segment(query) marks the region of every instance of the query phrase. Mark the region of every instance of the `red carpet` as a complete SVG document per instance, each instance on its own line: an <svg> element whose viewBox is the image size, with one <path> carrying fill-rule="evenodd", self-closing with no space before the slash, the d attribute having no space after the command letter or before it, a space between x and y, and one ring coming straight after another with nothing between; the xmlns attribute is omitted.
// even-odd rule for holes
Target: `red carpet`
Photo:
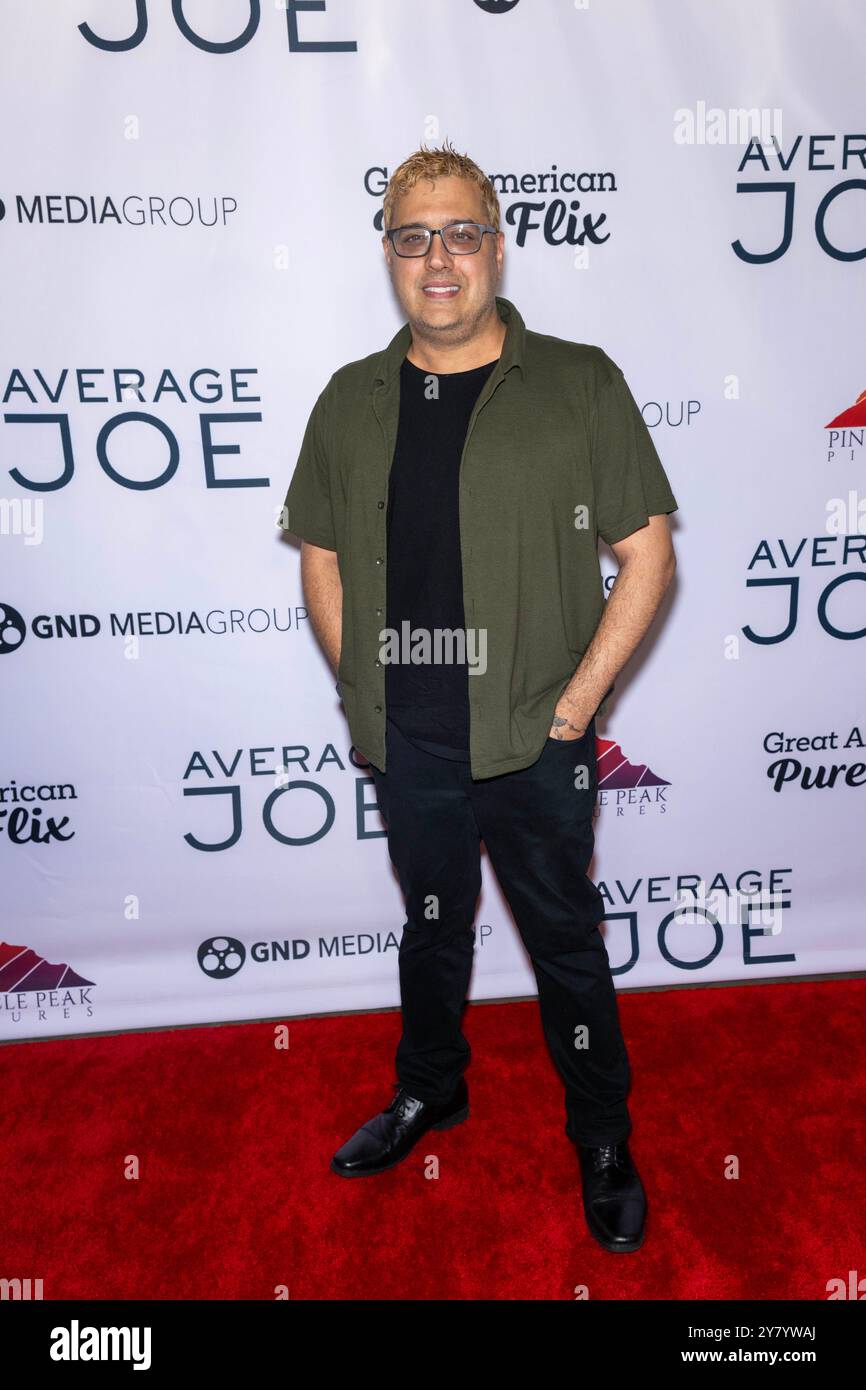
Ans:
<svg viewBox="0 0 866 1390"><path fill-rule="evenodd" d="M619 996L633 1073L631 1147L648 1192L647 1238L636 1254L608 1255L588 1235L580 1208L577 1157L565 1136L561 1087L545 1049L535 1002L469 1006L464 1027L474 1052L469 1071L471 1118L453 1131L427 1135L403 1165L370 1179L343 1180L327 1168L333 1150L390 1098L399 1013L288 1021L290 1049L274 1050L274 1024L247 1024L4 1045L0 1124L3 1206L0 1277L42 1278L45 1298L272 1299L281 1284L293 1299L572 1299L583 1284L593 1299L827 1299L827 1280L866 1273L866 1206L862 1198L866 1073L863 1044L864 981L850 980L656 992ZM425 1178L424 1158L438 1155L439 1179ZM123 1176L131 1154L140 1160L138 1180ZM739 1179L724 1177L730 1154L739 1158Z"/></svg>

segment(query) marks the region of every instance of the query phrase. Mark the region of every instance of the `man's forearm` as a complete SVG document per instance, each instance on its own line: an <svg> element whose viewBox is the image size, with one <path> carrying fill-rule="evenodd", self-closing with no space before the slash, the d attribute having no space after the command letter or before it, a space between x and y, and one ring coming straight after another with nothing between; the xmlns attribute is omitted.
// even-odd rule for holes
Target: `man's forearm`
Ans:
<svg viewBox="0 0 866 1390"><path fill-rule="evenodd" d="M301 574L304 598L313 627L335 675L339 667L342 631L342 584L335 551L332 560L320 551L312 552L302 547Z"/></svg>
<svg viewBox="0 0 866 1390"><path fill-rule="evenodd" d="M653 559L637 556L621 564L597 630L569 684L563 692L558 705L561 714L563 710L573 726L585 729L603 698L630 657L637 648L648 630L674 573L675 563L660 565Z"/></svg>

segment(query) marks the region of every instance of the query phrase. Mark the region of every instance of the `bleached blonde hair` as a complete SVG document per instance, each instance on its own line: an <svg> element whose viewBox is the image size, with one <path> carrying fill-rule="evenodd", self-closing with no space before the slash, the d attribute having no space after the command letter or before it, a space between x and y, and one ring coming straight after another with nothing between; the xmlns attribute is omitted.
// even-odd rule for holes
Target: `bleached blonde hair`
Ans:
<svg viewBox="0 0 866 1390"><path fill-rule="evenodd" d="M459 154L447 140L440 148L426 149L423 145L400 164L391 176L383 200L383 226L386 231L391 227L394 207L398 199L413 188L420 180L454 176L472 180L480 188L485 221L500 231L500 210L498 196L490 180L477 164L466 155Z"/></svg>

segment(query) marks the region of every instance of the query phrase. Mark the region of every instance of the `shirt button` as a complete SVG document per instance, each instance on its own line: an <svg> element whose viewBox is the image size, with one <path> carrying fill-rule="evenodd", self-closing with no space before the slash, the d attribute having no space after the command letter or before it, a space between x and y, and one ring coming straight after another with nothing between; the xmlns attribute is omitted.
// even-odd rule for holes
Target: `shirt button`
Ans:
<svg viewBox="0 0 866 1390"><path fill-rule="evenodd" d="M385 504L383 500L379 500L377 503L377 508L382 509L383 508Z"/></svg>
<svg viewBox="0 0 866 1390"><path fill-rule="evenodd" d="M381 607L376 609L377 616L378 615L382 615L383 611Z"/></svg>
<svg viewBox="0 0 866 1390"><path fill-rule="evenodd" d="M381 663L379 659L376 659L374 664L377 667L381 666Z"/></svg>
<svg viewBox="0 0 866 1390"><path fill-rule="evenodd" d="M383 558L381 557L377 557L376 560L376 564L379 565L383 563Z"/></svg>
<svg viewBox="0 0 866 1390"><path fill-rule="evenodd" d="M377 703L374 707L374 708L376 712L381 712L382 710L382 706L378 704Z"/></svg>

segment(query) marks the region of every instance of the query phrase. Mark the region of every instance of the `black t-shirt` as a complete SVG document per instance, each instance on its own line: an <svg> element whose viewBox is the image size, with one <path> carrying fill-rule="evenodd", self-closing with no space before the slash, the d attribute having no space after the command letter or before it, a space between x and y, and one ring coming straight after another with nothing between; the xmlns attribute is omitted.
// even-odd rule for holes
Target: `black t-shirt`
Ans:
<svg viewBox="0 0 866 1390"><path fill-rule="evenodd" d="M387 518L387 628L400 636L400 659L385 662L386 716L407 739L430 752L469 761L469 730L468 669L459 644L445 641L439 655L449 649L459 661L426 660L418 664L404 660L418 628L434 639L437 631L465 629L459 525L459 468L472 409L496 361L458 373L431 373L406 360L401 365L399 422L394 456L390 470Z"/></svg>

